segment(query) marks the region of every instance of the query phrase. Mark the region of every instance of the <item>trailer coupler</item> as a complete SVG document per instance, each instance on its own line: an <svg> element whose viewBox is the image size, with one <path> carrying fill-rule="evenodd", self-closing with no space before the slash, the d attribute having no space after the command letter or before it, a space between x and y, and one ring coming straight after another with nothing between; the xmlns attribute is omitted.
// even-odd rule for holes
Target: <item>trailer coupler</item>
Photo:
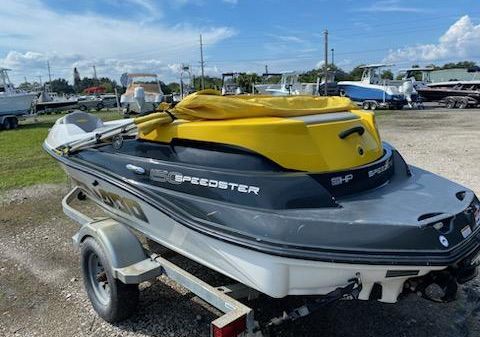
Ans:
<svg viewBox="0 0 480 337"><path fill-rule="evenodd" d="M351 279L346 286L337 288L331 292L313 300L309 300L303 305L290 311L289 313L285 312L280 316L272 319L267 323L263 329L263 334L266 336L274 336L275 330L276 328L285 323L294 321L300 318L305 317L311 314L327 305L340 300L348 300L357 299L363 287L359 278Z"/></svg>

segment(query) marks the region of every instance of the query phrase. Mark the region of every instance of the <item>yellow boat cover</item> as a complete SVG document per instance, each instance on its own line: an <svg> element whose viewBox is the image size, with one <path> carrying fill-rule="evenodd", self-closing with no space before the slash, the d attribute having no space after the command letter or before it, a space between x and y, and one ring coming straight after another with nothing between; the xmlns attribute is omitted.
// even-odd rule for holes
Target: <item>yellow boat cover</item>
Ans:
<svg viewBox="0 0 480 337"><path fill-rule="evenodd" d="M217 91L206 90L189 95L173 108L134 119L139 131L138 138L144 140L168 143L175 139L183 139L224 144L244 148L262 155L287 169L314 172L336 171L363 165L380 158L383 153L380 138L376 129L373 113L360 110L350 99L343 97L293 96L221 96ZM362 126L365 132L352 134L344 138L339 137L340 132ZM326 114L331 114L336 118L321 118ZM175 116L175 122L171 116Z"/></svg>

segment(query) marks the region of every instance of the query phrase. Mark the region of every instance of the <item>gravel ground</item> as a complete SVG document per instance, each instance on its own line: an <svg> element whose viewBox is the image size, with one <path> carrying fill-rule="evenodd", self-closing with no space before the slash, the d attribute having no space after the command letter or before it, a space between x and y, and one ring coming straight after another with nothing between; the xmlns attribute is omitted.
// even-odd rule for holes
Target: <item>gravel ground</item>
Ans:
<svg viewBox="0 0 480 337"><path fill-rule="evenodd" d="M70 239L77 229L77 225L63 215L60 204L61 197L68 191L64 185L38 185L30 188L6 192L0 196L0 336L99 336L209 336L209 322L216 318L217 312L185 290L163 278L156 282L142 284L139 312L129 320L117 325L105 323L95 315L83 290L77 252L73 251ZM279 336L389 336L393 337L416 336L480 336L480 279L460 288L458 301L447 304L432 303L412 295L393 305L374 302L338 302L305 319L287 326L280 332ZM448 111L436 109L429 111L402 111L380 114L378 121L383 138L396 146L409 163L422 167L465 184L480 194L480 120L480 110ZM296 305L300 299L290 298L279 300L261 298L250 304L257 308L256 315L260 320L279 313L280 307ZM202 278L216 283L221 282L223 278L179 257L178 261Z"/></svg>

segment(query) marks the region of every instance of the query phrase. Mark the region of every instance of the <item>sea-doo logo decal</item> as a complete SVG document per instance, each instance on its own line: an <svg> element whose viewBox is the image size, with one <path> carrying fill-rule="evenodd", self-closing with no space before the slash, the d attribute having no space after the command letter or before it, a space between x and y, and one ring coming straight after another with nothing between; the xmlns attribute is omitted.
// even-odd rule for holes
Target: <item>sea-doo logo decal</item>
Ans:
<svg viewBox="0 0 480 337"><path fill-rule="evenodd" d="M184 175L182 173L163 170L152 169L150 172L150 179L154 181L170 183L171 184L178 185L183 183L187 183L204 187L235 191L241 193L253 194L258 195L260 190L259 187L213 179Z"/></svg>
<svg viewBox="0 0 480 337"><path fill-rule="evenodd" d="M106 191L102 189L97 190L86 185L80 182L77 182L80 187L89 192L94 196L101 200L107 205L120 211L136 218L145 222L149 223L148 219L145 214L140 205L136 201L126 198L120 196L114 193Z"/></svg>
<svg viewBox="0 0 480 337"><path fill-rule="evenodd" d="M344 176L339 176L331 178L331 185L333 186L337 186L346 183L351 182L349 181L353 180L353 174L348 174Z"/></svg>
<svg viewBox="0 0 480 337"><path fill-rule="evenodd" d="M374 176L382 173L386 171L392 166L393 162L391 159L389 159L381 166L375 169L368 171L368 177L370 178Z"/></svg>

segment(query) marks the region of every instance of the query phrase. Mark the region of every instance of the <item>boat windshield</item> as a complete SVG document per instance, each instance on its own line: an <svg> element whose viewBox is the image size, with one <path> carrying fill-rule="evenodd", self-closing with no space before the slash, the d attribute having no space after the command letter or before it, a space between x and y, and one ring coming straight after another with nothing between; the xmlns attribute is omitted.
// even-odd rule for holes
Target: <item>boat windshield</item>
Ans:
<svg viewBox="0 0 480 337"><path fill-rule="evenodd" d="M153 75L139 75L137 76L133 76L129 78L129 89L132 90L136 87L142 87L148 92L158 93L162 93L159 82L157 77Z"/></svg>

